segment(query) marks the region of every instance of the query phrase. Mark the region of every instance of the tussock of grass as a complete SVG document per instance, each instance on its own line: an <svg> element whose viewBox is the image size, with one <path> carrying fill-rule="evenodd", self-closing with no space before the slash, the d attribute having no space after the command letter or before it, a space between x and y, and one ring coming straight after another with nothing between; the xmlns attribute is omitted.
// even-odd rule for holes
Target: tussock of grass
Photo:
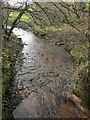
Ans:
<svg viewBox="0 0 90 120"><path fill-rule="evenodd" d="M72 57L76 62L78 64L86 62L88 59L88 51L84 46L76 45L71 49L70 54Z"/></svg>

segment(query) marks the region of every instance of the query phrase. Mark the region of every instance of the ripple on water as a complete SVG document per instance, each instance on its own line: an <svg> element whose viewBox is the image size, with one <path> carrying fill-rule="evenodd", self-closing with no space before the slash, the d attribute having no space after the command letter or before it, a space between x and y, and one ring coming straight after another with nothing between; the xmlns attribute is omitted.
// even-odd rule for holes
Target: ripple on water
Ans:
<svg viewBox="0 0 90 120"><path fill-rule="evenodd" d="M36 38L33 34L20 29L15 29L13 32L17 35L22 38L22 40L25 44L22 53L23 53L21 57L23 59L23 63L21 67L21 69L17 69L16 80L18 81L19 91L21 95L24 98L26 98L18 105L14 111L14 116L15 118L19 118L44 117L42 118L49 117L58 117L58 113L59 109L57 104L56 102L57 96L61 96L63 93L64 92L68 90L68 82L70 83L72 80L73 75L72 66L71 66L69 57L65 50L61 47L58 47L58 48L52 44L49 43L44 40L36 39ZM20 89L21 82L23 86L23 90L21 87ZM27 99L26 97L27 95Z"/></svg>

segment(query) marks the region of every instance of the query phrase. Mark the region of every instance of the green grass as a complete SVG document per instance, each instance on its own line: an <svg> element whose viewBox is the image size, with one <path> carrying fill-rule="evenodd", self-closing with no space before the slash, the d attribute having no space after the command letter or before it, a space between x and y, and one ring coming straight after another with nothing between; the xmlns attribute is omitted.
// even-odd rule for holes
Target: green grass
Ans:
<svg viewBox="0 0 90 120"><path fill-rule="evenodd" d="M35 10L31 9L33 8L29 8L29 12L30 10L31 12Z"/></svg>
<svg viewBox="0 0 90 120"><path fill-rule="evenodd" d="M44 26L41 28L45 30L43 31L53 31L51 32L55 31L54 32L59 30L63 30L61 28L54 26Z"/></svg>
<svg viewBox="0 0 90 120"><path fill-rule="evenodd" d="M28 16L24 14L21 18L22 21L26 20L25 21L29 20Z"/></svg>
<svg viewBox="0 0 90 120"><path fill-rule="evenodd" d="M49 32L61 31L62 29L60 27L54 26L41 26L35 25L29 29L32 31L34 31L34 33L40 37L41 35Z"/></svg>
<svg viewBox="0 0 90 120"><path fill-rule="evenodd" d="M50 31L57 31L62 29L60 27L52 26L40 26L36 25L34 26L33 27L34 30L39 32L40 31L47 31L45 32Z"/></svg>
<svg viewBox="0 0 90 120"><path fill-rule="evenodd" d="M13 21L19 14L19 12L11 12L9 15L11 21ZM30 21L30 18L28 13L25 14L24 13L20 20L23 21Z"/></svg>
<svg viewBox="0 0 90 120"><path fill-rule="evenodd" d="M88 89L89 91L88 84L88 78L87 80L88 76L88 71L89 67L88 60L88 50L84 45L80 45L81 44L77 45L74 45L74 48L73 46L70 52L70 54L73 58L77 64L77 68L75 70L75 80L73 80L73 82L71 86L71 89L73 93L81 99L86 106L87 106L88 100L89 102L88 95Z"/></svg>
<svg viewBox="0 0 90 120"><path fill-rule="evenodd" d="M76 45L71 49L70 54L72 57L76 62L77 63L82 63L87 61L88 59L88 51L84 46Z"/></svg>
<svg viewBox="0 0 90 120"><path fill-rule="evenodd" d="M12 12L8 15L11 17L16 18L19 14L19 12Z"/></svg>

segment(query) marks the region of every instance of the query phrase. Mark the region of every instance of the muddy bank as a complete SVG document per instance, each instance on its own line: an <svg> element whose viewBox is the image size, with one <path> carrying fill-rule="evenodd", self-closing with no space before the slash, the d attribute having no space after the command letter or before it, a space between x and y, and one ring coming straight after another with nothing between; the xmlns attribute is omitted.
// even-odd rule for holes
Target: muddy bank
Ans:
<svg viewBox="0 0 90 120"><path fill-rule="evenodd" d="M2 112L2 117L5 118L7 117L8 119L8 116L12 117L13 106L14 108L15 104L15 102L14 104L16 97L13 95L15 91L14 92L14 88L16 89L14 83L14 77L16 73L15 68L16 59L19 53L22 51L23 45L22 41L14 35L12 35L8 41L5 37L1 40L3 41L2 52L2 58L3 56L2 63L3 61L2 66L2 93L3 91L2 96L2 102L3 106L1 107L3 107ZM13 85L14 85L14 87L12 90ZM13 100L13 104L12 102ZM10 112L7 112L8 111Z"/></svg>
<svg viewBox="0 0 90 120"><path fill-rule="evenodd" d="M58 46L63 46L67 51L68 52L72 49L75 44L77 45L80 44L78 45L82 44L80 45L86 45L86 43L87 39L85 35L79 32L73 28L68 25L64 26L61 30L62 31L51 32L44 34L46 35L41 36L49 41L54 41L54 44Z"/></svg>
<svg viewBox="0 0 90 120"><path fill-rule="evenodd" d="M68 52L72 62L74 70L74 74L75 78L71 86L70 92L71 91L82 100L81 104L86 107L88 108L89 102L88 98L89 94L88 93L89 89L87 85L88 85L88 71L87 73L88 69L88 65L89 66L87 62L88 62L88 46L87 48L88 38L84 35L86 34L83 34L77 31L71 27L70 26L66 26L62 31L56 32L48 33L44 36L42 37L45 38L49 41L54 41L54 44L58 47L59 47L63 46L66 51Z"/></svg>
<svg viewBox="0 0 90 120"><path fill-rule="evenodd" d="M62 30L60 31L45 33L42 37L43 39L47 39L49 41L53 42L54 45L58 47L62 47L61 46L65 49L68 54L69 52L70 59L72 63L74 70L75 71L79 65L88 61L88 46L87 48L88 38L85 36L86 35L79 32L75 29L69 26L70 25L65 25L67 26L64 26Z"/></svg>

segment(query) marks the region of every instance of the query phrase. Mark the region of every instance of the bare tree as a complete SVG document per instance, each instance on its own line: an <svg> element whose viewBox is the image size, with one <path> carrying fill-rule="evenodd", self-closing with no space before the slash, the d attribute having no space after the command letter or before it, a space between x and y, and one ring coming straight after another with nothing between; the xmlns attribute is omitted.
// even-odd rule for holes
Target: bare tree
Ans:
<svg viewBox="0 0 90 120"><path fill-rule="evenodd" d="M5 32L8 36L10 36L12 32L13 29L14 29L15 26L19 23L22 22L20 19L23 15L26 12L30 14L32 20L34 22L34 24L39 25L39 26L44 26L47 25L47 26L54 25L58 26L60 24L62 23L65 23L68 24L78 30L79 32L81 32L82 34L85 34L85 36L88 30L88 26L87 25L85 27L83 30L81 26L83 26L86 23L86 19L88 15L88 11L85 10L86 6L85 6L86 4L82 2L79 3L64 3L64 2L61 2L61 3L54 3L54 2L50 2L48 5L50 6L48 6L37 2L34 2L34 3L36 7L34 8L32 7L32 5L28 5L28 2L24 2L19 7L14 6L13 7L8 5L7 6L3 6L3 9L7 9L7 16L6 19L5 18L4 25L3 25L5 29ZM14 11L18 11L19 12L19 15L15 18L15 20L12 22L11 29L7 34L7 22L9 18L9 15L10 13L13 9ZM6 24L6 29L4 25ZM29 8L32 8L32 11ZM28 24L28 23L25 23ZM80 26L80 25L82 25ZM47 3L46 4L47 4ZM50 4L50 5L49 4ZM84 18L84 19L83 19Z"/></svg>

